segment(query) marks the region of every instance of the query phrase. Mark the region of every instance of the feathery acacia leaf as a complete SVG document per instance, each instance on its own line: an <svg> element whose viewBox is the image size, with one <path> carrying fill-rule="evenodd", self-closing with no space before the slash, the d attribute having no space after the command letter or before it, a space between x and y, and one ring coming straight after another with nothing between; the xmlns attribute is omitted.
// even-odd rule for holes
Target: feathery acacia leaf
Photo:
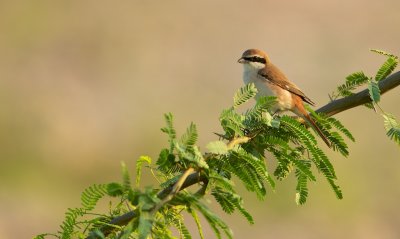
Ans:
<svg viewBox="0 0 400 239"><path fill-rule="evenodd" d="M231 191L226 191L218 187L213 190L211 194L212 194L225 212L229 214L233 213L237 208L239 212L241 212L243 216L247 219L250 224L254 224L254 221L251 215L247 212L242 205L243 201L241 197L235 193Z"/></svg>
<svg viewBox="0 0 400 239"><path fill-rule="evenodd" d="M360 71L351 74L346 77L346 82L338 87L337 90L339 94L340 95L345 97L350 95L354 93L353 92L351 92L357 88L357 87L362 85L369 81L371 79L365 75L364 72Z"/></svg>
<svg viewBox="0 0 400 239"><path fill-rule="evenodd" d="M260 119L263 115L263 113L268 112L268 111L276 102L276 97L272 96L268 97L261 97L257 99L256 105L248 110L247 111L245 114L247 119Z"/></svg>
<svg viewBox="0 0 400 239"><path fill-rule="evenodd" d="M181 215L175 215L175 220L172 220L172 224L177 228L182 239L190 239L192 238L190 233L188 229L185 225L183 220L184 219L179 216Z"/></svg>
<svg viewBox="0 0 400 239"><path fill-rule="evenodd" d="M323 173L326 178L331 179L337 179L336 174L334 170L333 166L328 158L323 151L319 148L314 148L314 150L310 151L313 156L317 161L317 166L319 170Z"/></svg>
<svg viewBox="0 0 400 239"><path fill-rule="evenodd" d="M291 117L285 115L283 115L280 121L281 123L282 124L291 130L304 142L306 142L310 144L311 145L315 145L318 143L317 142L314 136L302 125L297 121Z"/></svg>
<svg viewBox="0 0 400 239"><path fill-rule="evenodd" d="M35 237L32 238L34 239L45 239L46 236L52 236L52 234L48 233L43 233L45 234L40 234L35 236Z"/></svg>
<svg viewBox="0 0 400 239"><path fill-rule="evenodd" d="M161 131L167 134L168 134L169 138L170 147L170 151L174 150L173 149L173 143L176 139L176 133L175 129L173 125L173 116L171 113L167 113L163 115L165 116L164 117L166 122L166 127L161 128Z"/></svg>
<svg viewBox="0 0 400 239"><path fill-rule="evenodd" d="M380 100L380 90L378 85L377 82L373 81L370 81L368 84L368 88L370 97L371 99L374 103L378 103Z"/></svg>
<svg viewBox="0 0 400 239"><path fill-rule="evenodd" d="M139 187L140 183L142 168L142 164L144 163L148 163L150 165L152 160L151 159L149 156L140 156L136 163L136 177L135 186L138 187Z"/></svg>
<svg viewBox="0 0 400 239"><path fill-rule="evenodd" d="M257 93L257 89L253 83L250 83L241 88L235 93L234 98L234 107L236 107L246 102L250 99L254 97Z"/></svg>
<svg viewBox="0 0 400 239"><path fill-rule="evenodd" d="M339 186L337 185L336 184L334 180L332 179L328 179L328 181L331 187L335 193L336 197L339 199L343 199L342 191L341 190Z"/></svg>
<svg viewBox="0 0 400 239"><path fill-rule="evenodd" d="M90 210L94 209L97 203L100 199L106 195L107 189L107 185L105 184L95 184L84 190L84 191L81 195L81 199L82 207L86 210Z"/></svg>
<svg viewBox="0 0 400 239"><path fill-rule="evenodd" d="M124 162L121 162L122 175L123 181L123 189L126 194L131 190L131 180L128 169L127 168Z"/></svg>
<svg viewBox="0 0 400 239"><path fill-rule="evenodd" d="M150 212L146 211L142 211L140 214L139 220L138 231L138 238L141 239L147 239L149 234L151 233L152 226L153 224L153 220L151 216Z"/></svg>
<svg viewBox="0 0 400 239"><path fill-rule="evenodd" d="M307 177L308 179L307 175L303 174L302 171L298 170L296 170L297 183L296 190L297 191L296 196L296 203L299 205L301 205L305 203L307 199L308 195L308 188L307 184L308 182Z"/></svg>
<svg viewBox="0 0 400 239"><path fill-rule="evenodd" d="M398 58L390 57L383 63L383 64L376 74L375 79L378 82L384 79L392 73L397 66L399 61Z"/></svg>
<svg viewBox="0 0 400 239"><path fill-rule="evenodd" d="M278 164L274 172L274 174L277 178L278 180L282 180L284 179L292 172L293 168L290 161L287 158L288 156L284 154L282 154L276 153L275 156L277 158L278 162Z"/></svg>
<svg viewBox="0 0 400 239"><path fill-rule="evenodd" d="M338 120L332 117L327 118L327 119L331 125L332 125L341 132L348 137L351 141L355 142L355 139L348 129L344 127L344 125Z"/></svg>
<svg viewBox="0 0 400 239"><path fill-rule="evenodd" d="M384 123L387 133L386 133L388 137L399 145L400 145L400 124L395 118L393 115L386 113L381 115L384 117Z"/></svg>
<svg viewBox="0 0 400 239"><path fill-rule="evenodd" d="M193 218L195 222L199 232L199 235L201 239L205 239L202 228L199 217L198 216L195 210L192 210L189 206L188 210L191 215Z"/></svg>
<svg viewBox="0 0 400 239"><path fill-rule="evenodd" d="M397 59L398 59L398 56L392 54L384 51L383 50L375 49L370 49L370 51L375 53L389 57L391 57Z"/></svg>
<svg viewBox="0 0 400 239"><path fill-rule="evenodd" d="M243 126L244 117L235 112L233 107L230 108L222 111L220 118L221 125L226 132L227 139L228 138L230 138L236 135L244 136L243 135L244 124Z"/></svg>
<svg viewBox="0 0 400 239"><path fill-rule="evenodd" d="M68 208L66 213L65 214L65 218L60 227L61 227L62 231L59 232L60 236L60 238L64 239L68 239L73 238L75 233L77 229L75 229L77 221L77 218L84 215L85 211L84 209L78 208Z"/></svg>
<svg viewBox="0 0 400 239"><path fill-rule="evenodd" d="M316 179L312 172L311 172L310 168L311 166L309 161L303 160L292 160L293 163L296 167L299 172L298 174L302 174L303 175L307 178L312 181L316 181Z"/></svg>
<svg viewBox="0 0 400 239"><path fill-rule="evenodd" d="M192 122L188 128L187 127L186 133L182 135L181 139L181 143L186 146L189 147L190 147L194 146L197 140L198 136L197 129L196 130L196 125L193 123Z"/></svg>
<svg viewBox="0 0 400 239"><path fill-rule="evenodd" d="M311 158L314 162L316 166L323 174L330 183L336 194L338 195L339 190L338 187L333 187L336 176L334 169L331 163L328 158L321 149L317 147L315 139L308 131L301 126L293 119L287 116L283 116L280 122L295 132L300 140L306 147L310 153L312 157Z"/></svg>
<svg viewBox="0 0 400 239"><path fill-rule="evenodd" d="M332 144L332 149L336 151L339 151L343 156L347 157L349 154L348 147L344 140L339 133L335 132L331 132L329 136L328 137L330 141Z"/></svg>
<svg viewBox="0 0 400 239"><path fill-rule="evenodd" d="M225 157L224 169L229 172L237 176L242 182L247 190L257 193L256 194L259 199L264 199L266 194L266 190L263 183L263 179L258 175L256 171L251 164L241 161L242 157L235 154L231 154L235 157Z"/></svg>

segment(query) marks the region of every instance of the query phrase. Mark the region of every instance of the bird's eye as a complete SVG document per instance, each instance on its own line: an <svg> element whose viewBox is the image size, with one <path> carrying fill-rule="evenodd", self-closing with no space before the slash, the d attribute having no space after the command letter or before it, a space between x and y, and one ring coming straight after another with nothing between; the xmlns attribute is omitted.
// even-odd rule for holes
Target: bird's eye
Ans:
<svg viewBox="0 0 400 239"><path fill-rule="evenodd" d="M249 57L243 57L244 59L250 62L256 62L264 64L266 64L266 59L263 58L258 56L253 56Z"/></svg>
<svg viewBox="0 0 400 239"><path fill-rule="evenodd" d="M253 62L257 62L265 64L266 62L266 60L264 58L256 56L254 56L245 58L247 60Z"/></svg>

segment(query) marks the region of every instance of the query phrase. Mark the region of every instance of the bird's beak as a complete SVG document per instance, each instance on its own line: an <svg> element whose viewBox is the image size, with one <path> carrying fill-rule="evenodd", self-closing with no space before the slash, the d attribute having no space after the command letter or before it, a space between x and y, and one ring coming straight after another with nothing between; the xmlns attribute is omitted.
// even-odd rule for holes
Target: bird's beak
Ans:
<svg viewBox="0 0 400 239"><path fill-rule="evenodd" d="M241 64L245 63L246 60L242 57L239 59L238 58L238 63L242 63Z"/></svg>

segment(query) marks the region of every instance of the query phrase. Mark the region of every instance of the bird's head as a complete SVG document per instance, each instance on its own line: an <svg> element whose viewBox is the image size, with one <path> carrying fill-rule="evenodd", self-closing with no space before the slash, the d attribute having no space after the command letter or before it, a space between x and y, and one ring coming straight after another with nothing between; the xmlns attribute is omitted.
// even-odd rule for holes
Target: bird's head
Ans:
<svg viewBox="0 0 400 239"><path fill-rule="evenodd" d="M250 69L257 70L264 68L270 61L268 55L264 52L260 50L256 49L249 49L244 52L238 62L244 65L245 69L252 70Z"/></svg>

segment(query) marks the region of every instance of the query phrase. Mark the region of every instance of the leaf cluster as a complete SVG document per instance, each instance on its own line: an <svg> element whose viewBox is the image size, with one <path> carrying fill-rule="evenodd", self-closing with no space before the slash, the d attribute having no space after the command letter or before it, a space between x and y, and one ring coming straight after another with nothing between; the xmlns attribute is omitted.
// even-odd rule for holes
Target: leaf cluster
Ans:
<svg viewBox="0 0 400 239"><path fill-rule="evenodd" d="M380 102L381 94L379 86L379 82L387 78L395 69L399 63L399 57L387 52L381 50L371 49L371 51L378 54L386 57L386 59L372 78L372 76L367 76L361 71L353 73L346 77L346 81L341 85L337 87L336 91L332 95L334 99L341 97L346 97L352 95L356 89L363 86L367 87L371 102L365 104L366 107L373 109L377 112L376 105L384 119L384 123L387 134L388 137L399 145L400 145L400 135L399 131L398 122L393 115L384 111L378 103Z"/></svg>
<svg viewBox="0 0 400 239"><path fill-rule="evenodd" d="M202 151L196 144L199 135L195 124L191 123L179 138L175 129L173 115L169 113L165 115L166 126L160 130L168 136L168 145L161 150L155 163L149 156L141 156L136 162L136 171L135 180L131 178L128 167L122 162L122 181L103 184L98 184L88 187L81 195L81 207L68 209L59 231L54 234L40 234L36 238L51 236L64 239L73 238L136 238L140 239L157 238L165 239L176 238L192 239L192 234L186 226L187 220L192 219L196 224L200 238L204 239L203 227L200 218L202 216L218 238L233 238L232 232L228 225L207 207L206 197L212 196L226 214L238 212L252 225L254 220L250 212L246 210L243 199L236 191L236 183L241 183L250 192L255 194L259 200L264 200L268 193L275 190L277 180L284 180L292 174L296 181L294 199L297 204L305 204L309 195L308 183L318 181L317 173L328 182L337 198L342 199L342 192L337 183L337 177L331 161L321 148L313 132L296 118L285 115L281 116L271 114L270 110L277 100L273 97L259 97L254 106L241 114L237 109L257 94L257 88L252 84L248 84L237 91L234 97L232 106L222 111L219 119L223 132L218 134L220 139L208 143ZM399 58L381 51L374 51L388 57L376 74L374 78L366 76L363 72L357 72L348 76L345 83L339 86L333 97L345 97L351 95L360 86L367 85L373 103L378 104L380 96L378 83L389 75L397 65ZM355 140L349 130L337 119L319 114L308 108L311 116L332 145L332 149L347 157L349 152L345 139ZM400 125L391 114L383 114L388 137L400 144ZM143 168L149 169L160 184L140 189ZM109 211L105 213L96 213L96 206L100 200L109 200ZM197 187L197 191L185 189L190 186Z"/></svg>

